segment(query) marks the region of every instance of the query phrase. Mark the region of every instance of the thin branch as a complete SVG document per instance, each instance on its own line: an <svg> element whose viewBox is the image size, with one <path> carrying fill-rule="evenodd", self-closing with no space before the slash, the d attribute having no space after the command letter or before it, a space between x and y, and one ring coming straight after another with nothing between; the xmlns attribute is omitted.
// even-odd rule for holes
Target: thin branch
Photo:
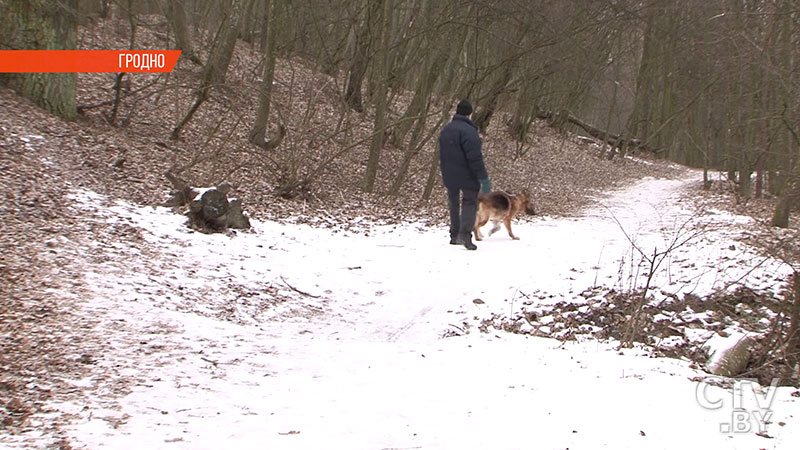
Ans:
<svg viewBox="0 0 800 450"><path fill-rule="evenodd" d="M282 276L280 277L284 284L292 290L300 294L313 298L321 298L321 296L311 294L301 290L293 286Z"/></svg>

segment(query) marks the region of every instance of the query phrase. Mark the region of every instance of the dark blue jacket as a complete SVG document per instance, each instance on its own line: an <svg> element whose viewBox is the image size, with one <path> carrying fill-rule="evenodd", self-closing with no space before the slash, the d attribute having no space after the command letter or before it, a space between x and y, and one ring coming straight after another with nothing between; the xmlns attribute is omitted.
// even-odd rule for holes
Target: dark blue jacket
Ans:
<svg viewBox="0 0 800 450"><path fill-rule="evenodd" d="M456 114L450 122L444 126L440 133L439 139L440 163L443 183L446 188L456 189L480 190L480 180L489 179L484 163L482 153L482 143L475 125L468 117Z"/></svg>

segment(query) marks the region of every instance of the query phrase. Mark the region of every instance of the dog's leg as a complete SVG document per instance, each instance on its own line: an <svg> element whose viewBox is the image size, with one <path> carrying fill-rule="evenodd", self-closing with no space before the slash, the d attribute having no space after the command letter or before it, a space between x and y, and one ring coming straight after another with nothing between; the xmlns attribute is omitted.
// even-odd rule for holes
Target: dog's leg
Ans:
<svg viewBox="0 0 800 450"><path fill-rule="evenodd" d="M491 235L498 231L500 228L500 221L498 220L493 220L493 225L490 231L489 230L489 235Z"/></svg>
<svg viewBox="0 0 800 450"><path fill-rule="evenodd" d="M481 241L483 237L482 233L481 233L480 229L486 222L481 223L481 221L477 221L475 225L473 232L474 232L474 236L476 241Z"/></svg>
<svg viewBox="0 0 800 450"><path fill-rule="evenodd" d="M505 219L504 223L510 237L514 240L519 240L519 238L514 235L512 231L511 224L511 218L510 216Z"/></svg>
<svg viewBox="0 0 800 450"><path fill-rule="evenodd" d="M479 208L478 214L477 214L475 226L473 231L474 235L476 241L481 241L483 237L479 229L486 224L488 220L486 213Z"/></svg>
<svg viewBox="0 0 800 450"><path fill-rule="evenodd" d="M476 241L481 241L483 237L481 232L480 229L486 222L485 220L480 220L483 218L479 218L479 219L476 223L474 229L474 234Z"/></svg>

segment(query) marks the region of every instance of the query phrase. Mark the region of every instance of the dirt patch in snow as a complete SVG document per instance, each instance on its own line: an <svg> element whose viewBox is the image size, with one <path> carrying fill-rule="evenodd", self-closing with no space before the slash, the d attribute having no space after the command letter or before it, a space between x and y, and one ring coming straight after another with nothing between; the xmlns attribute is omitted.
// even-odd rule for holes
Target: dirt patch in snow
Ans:
<svg viewBox="0 0 800 450"><path fill-rule="evenodd" d="M651 296L641 308L633 340L636 346L646 350L653 357L687 358L699 367L705 367L713 350L706 343L714 336L728 336L732 329L754 336L757 344L751 348L749 364L741 376L756 378L764 385L769 385L775 377L790 385L797 383L784 351L791 314L791 304L785 297L791 294L785 291L780 295L770 292L756 292L745 287L726 293L717 293L703 297L687 294L680 297L662 292ZM519 334L552 338L564 341L592 339L619 344L629 330L631 314L641 301L641 292L622 293L605 289L587 289L578 303L563 301L551 305L541 304L547 296L520 294L518 311L511 315L495 313L477 323L465 322L461 331L476 327L481 332L488 333L497 330ZM461 334L450 329L448 336Z"/></svg>

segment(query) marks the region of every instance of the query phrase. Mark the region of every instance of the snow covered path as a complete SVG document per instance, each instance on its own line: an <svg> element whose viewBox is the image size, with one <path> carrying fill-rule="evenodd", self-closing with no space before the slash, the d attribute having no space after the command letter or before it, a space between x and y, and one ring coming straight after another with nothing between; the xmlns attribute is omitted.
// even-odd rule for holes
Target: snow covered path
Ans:
<svg viewBox="0 0 800 450"><path fill-rule="evenodd" d="M705 225L705 231L671 253L654 279L657 291L704 294L746 275L750 286L774 284L784 269L771 261L751 271L756 254L713 229L715 223L747 220L713 212L701 214L682 200L681 191L697 174L678 180L648 179L598 202L598 206L573 219L541 219L513 224L520 241L512 241L503 230L481 242L476 253L448 244L447 231L414 225L365 227L360 234L254 220L254 232L229 237L186 232L181 219L162 210L115 203L97 214L97 220L127 231L135 245L100 240L92 247L72 242L75 253L84 255L95 297L79 300L104 337L96 350L96 375L73 383L84 393L80 400L51 406L73 417L67 432L73 449L161 448L166 449L449 449L796 448L800 441L798 399L781 387L767 409L756 394L743 399L747 411L770 411L769 439L756 434L761 424L753 420L745 433L721 432L734 416L732 392L689 380L704 373L690 368L688 362L615 351L612 345L593 342L566 342L495 332L441 337L493 312L511 313L525 294L549 301L577 301L583 291L597 285L627 289L643 285L641 262L630 241L649 253ZM76 208L88 208L87 193L76 196ZM719 410L702 406L720 400Z"/></svg>

